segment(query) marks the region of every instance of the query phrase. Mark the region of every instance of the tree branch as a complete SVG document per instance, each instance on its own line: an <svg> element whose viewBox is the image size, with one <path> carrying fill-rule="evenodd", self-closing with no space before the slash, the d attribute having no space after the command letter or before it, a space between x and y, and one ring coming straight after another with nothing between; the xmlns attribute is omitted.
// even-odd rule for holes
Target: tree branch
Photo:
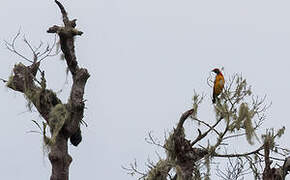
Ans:
<svg viewBox="0 0 290 180"><path fill-rule="evenodd" d="M264 146L262 146L257 149L253 151L247 153L235 154L219 154L215 152L214 152L213 156L216 157L226 157L230 158L237 157L244 157L250 155L259 153L262 149L263 151Z"/></svg>
<svg viewBox="0 0 290 180"><path fill-rule="evenodd" d="M206 136L207 136L207 134L211 131L220 123L223 118L224 117L220 117L219 120L204 133L203 134L199 134L199 135L192 143L191 141L191 146L195 145L195 144Z"/></svg>
<svg viewBox="0 0 290 180"><path fill-rule="evenodd" d="M60 9L63 17L64 27L57 26L55 25L51 27L46 31L49 33L57 33L59 36L61 49L64 54L65 59L67 63L69 71L71 72L73 80L73 84L67 106L69 112L71 112L71 120L65 123L65 128L66 132L72 136L71 140L72 144L77 145L81 140L79 125L82 119L85 106L83 98L85 86L88 78L90 76L87 69L79 67L75 53L74 40L74 35L80 35L83 33L75 29L76 23L75 19L71 21L69 19L66 11L62 4L56 0L55 1Z"/></svg>
<svg viewBox="0 0 290 180"><path fill-rule="evenodd" d="M67 13L64 7L59 1L55 0L55 2L58 6L60 9L62 14L63 20L65 26L69 26L70 25L69 22L70 22L68 17L67 14Z"/></svg>
<svg viewBox="0 0 290 180"><path fill-rule="evenodd" d="M185 121L194 111L193 107L192 109L188 110L189 111L184 112L180 118L179 122L177 126L176 131L181 131L181 130L183 127L183 125Z"/></svg>
<svg viewBox="0 0 290 180"><path fill-rule="evenodd" d="M197 122L202 124L206 126L211 129L212 127L212 126L205 122L194 117L191 118L196 121L197 121ZM213 128L212 130L218 135L219 135L219 132L215 129Z"/></svg>

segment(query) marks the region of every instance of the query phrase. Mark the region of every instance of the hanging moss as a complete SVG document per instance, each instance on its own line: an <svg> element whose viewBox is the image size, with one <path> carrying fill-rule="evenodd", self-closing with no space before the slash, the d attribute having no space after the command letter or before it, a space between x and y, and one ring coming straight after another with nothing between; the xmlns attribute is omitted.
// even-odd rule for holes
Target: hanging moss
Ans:
<svg viewBox="0 0 290 180"><path fill-rule="evenodd" d="M51 129L52 135L52 136L49 143L50 145L55 143L55 140L59 132L63 126L65 122L69 115L69 113L66 108L65 105L61 104L57 104L56 106L52 108L51 112L49 114L49 125Z"/></svg>
<svg viewBox="0 0 290 180"><path fill-rule="evenodd" d="M15 89L15 87L13 83L13 78L14 78L13 74L11 74L8 79L7 84L6 82L6 86L12 89Z"/></svg>
<svg viewBox="0 0 290 180"><path fill-rule="evenodd" d="M172 160L175 160L176 156L174 149L175 149L175 145L173 136L173 132L172 134L170 134L168 138L167 138L164 146L165 146L167 157Z"/></svg>
<svg viewBox="0 0 290 180"><path fill-rule="evenodd" d="M285 131L285 127L283 126L282 128L278 130L277 135L279 138L283 135Z"/></svg>
<svg viewBox="0 0 290 180"><path fill-rule="evenodd" d="M279 138L284 134L285 128L284 126L276 132L276 133L275 135L274 130L273 128L269 129L266 130L266 134L264 134L263 133L262 138L265 145L267 143L269 147L269 149L274 150L275 152L274 146L275 148L275 138L277 137Z"/></svg>
<svg viewBox="0 0 290 180"><path fill-rule="evenodd" d="M176 146L175 148L176 144L175 139L176 134L172 133L172 135L171 133L167 139L166 139L164 147L165 147L167 156L170 161L175 161L176 159ZM178 138L185 138L185 135L183 127Z"/></svg>
<svg viewBox="0 0 290 180"><path fill-rule="evenodd" d="M50 138L46 136L46 131L47 123L43 122L43 140L45 145L49 145L50 141L51 141Z"/></svg>
<svg viewBox="0 0 290 180"><path fill-rule="evenodd" d="M249 110L248 104L246 103L242 103L239 108L239 113L237 118L235 122L235 128L239 131L242 126L245 130L247 142L252 145L253 143L253 137L255 134L254 127L253 129L252 119L254 115L254 112Z"/></svg>
<svg viewBox="0 0 290 180"><path fill-rule="evenodd" d="M214 107L215 108L214 111L215 109L216 120L219 120L221 117L225 119L227 123L228 121L229 123L230 118L229 113L229 108L227 103L221 103L221 102L219 99Z"/></svg>
<svg viewBox="0 0 290 180"><path fill-rule="evenodd" d="M32 90L30 89L25 90L24 94L26 99L27 99L27 105L29 109L31 109L33 103L40 111L39 107L40 109L42 105L49 106L53 107L62 102L57 98L57 97L55 93L51 90L45 89L44 91L42 88L39 88L35 89Z"/></svg>
<svg viewBox="0 0 290 180"><path fill-rule="evenodd" d="M32 104L33 104L37 107L41 106L40 105L40 97L41 91L39 90L34 90L29 89L25 90L24 94L25 98L27 101L27 106L30 111L31 111L33 106Z"/></svg>
<svg viewBox="0 0 290 180"><path fill-rule="evenodd" d="M239 108L239 112L238 117L235 123L236 128L239 130L240 130L240 126L241 128L243 122L247 116L249 109L247 104L246 103L242 103Z"/></svg>
<svg viewBox="0 0 290 180"><path fill-rule="evenodd" d="M194 94L194 95L192 99L193 101L193 111L191 116L194 118L197 118L197 114L199 105L200 105L203 100L203 96L198 95L195 91Z"/></svg>
<svg viewBox="0 0 290 180"><path fill-rule="evenodd" d="M255 134L255 133L252 123L252 114L253 113L249 112L246 117L244 123L245 130L246 134L246 138L249 144L252 144L250 145L254 144L253 141L253 137Z"/></svg>
<svg viewBox="0 0 290 180"><path fill-rule="evenodd" d="M12 89L16 90L16 87L13 81L14 81L14 77L15 77L13 73L14 72L12 72L6 84L6 86ZM16 72L26 70L27 68L25 65L20 62L20 63L14 65L13 71L15 72L16 70Z"/></svg>
<svg viewBox="0 0 290 180"><path fill-rule="evenodd" d="M146 180L166 180L166 178L171 167L171 163L170 163L166 160L164 160L160 159L159 161L154 168L153 168L148 172L148 176L147 176Z"/></svg>

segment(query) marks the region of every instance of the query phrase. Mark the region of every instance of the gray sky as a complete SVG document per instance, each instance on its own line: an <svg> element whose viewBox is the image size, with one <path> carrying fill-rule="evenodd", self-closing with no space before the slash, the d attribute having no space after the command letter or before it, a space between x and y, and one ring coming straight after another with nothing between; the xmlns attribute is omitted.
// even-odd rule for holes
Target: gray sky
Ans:
<svg viewBox="0 0 290 180"><path fill-rule="evenodd" d="M78 18L78 28L85 33L76 39L76 50L80 65L88 68L91 75L86 88L87 109L84 120L89 124L88 128L83 127L83 140L77 149L70 145L70 152L73 157L70 174L71 180L84 179L117 179L128 180L133 179L121 169L121 165L127 165L136 158L142 169L148 157L155 159L155 147L145 143L144 139L150 130L162 140L164 131L171 130L182 113L190 107L194 89L207 95L201 110L200 118L209 121L214 121L213 109L210 103L211 88L207 86L206 80L211 69L215 67L224 67L226 77L234 73L242 73L253 87L255 94L262 96L267 93L267 100L273 103L267 114L268 118L263 127L289 127L288 115L290 94L289 72L290 62L290 20L290 1L248 0L241 1L223 0L214 0L200 1L184 0L180 1L168 0L98 0L94 1L62 1L68 12L70 18ZM27 112L23 95L9 90L2 84L0 96L1 100L0 107L1 117L0 137L2 137L0 159L0 178L16 180L29 179L49 179L50 165L42 150L42 139L40 135L26 132L37 129L30 120L34 119L42 122L37 113ZM0 39L10 40L17 32L19 28L33 44L37 45L39 41L52 41L54 36L45 32L52 25L61 23L60 11L52 0L42 1L37 0L17 1L2 1L0 9L0 17L2 21ZM55 57L45 61L42 65L46 71L48 87L57 90L61 89L65 81L65 64ZM0 57L2 64L0 68L0 77L8 78L15 63L22 61L19 57L7 51L2 43ZM65 102L69 92L71 79L60 95ZM281 144L289 148L287 142L290 132L287 128ZM23 48L23 43L19 41L18 49L29 56L29 51Z"/></svg>

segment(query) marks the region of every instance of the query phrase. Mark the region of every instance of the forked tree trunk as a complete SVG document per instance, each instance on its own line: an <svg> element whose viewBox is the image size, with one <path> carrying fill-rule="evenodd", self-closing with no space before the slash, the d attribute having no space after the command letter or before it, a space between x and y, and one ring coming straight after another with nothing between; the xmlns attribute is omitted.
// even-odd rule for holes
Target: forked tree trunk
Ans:
<svg viewBox="0 0 290 180"><path fill-rule="evenodd" d="M62 103L61 101L52 90L46 88L46 81L44 77L44 71L41 72L41 82L37 81L36 84L36 74L40 71L39 68L41 61L37 59L37 54L33 51L35 58L30 66L26 66L21 63L15 65L13 69L13 74L7 83L7 87L25 94L28 100L33 103L35 107L46 122L46 124L50 127L52 138L47 138L44 133L44 140L50 147L49 159L52 166L52 172L50 180L69 180L69 167L72 161L72 157L68 153L68 138L74 146L77 146L82 140L80 128L80 124L83 118L83 114L85 106L83 98L86 83L90 75L85 68L80 68L78 65L77 59L75 55L74 44L74 36L83 34L75 28L76 26L76 19L70 21L62 4L56 0L55 2L61 10L64 26L59 26L55 25L47 30L47 33L55 33L59 36L61 49L64 55L68 68L72 75L73 82L70 95L66 104Z"/></svg>
<svg viewBox="0 0 290 180"><path fill-rule="evenodd" d="M69 20L67 13L64 8L62 4L55 0L56 3L60 9L63 17L64 27L57 26L55 25L47 30L48 33L58 33L60 40L60 45L69 69L72 75L73 81L71 92L66 108L69 113L69 117L64 124L56 139L55 143L51 147L51 151L48 155L52 165L52 169L51 180L69 180L69 167L72 160L71 156L68 153L68 138L70 138L72 144L77 146L81 139L80 128L79 126L82 119L85 106L83 98L85 86L88 78L89 78L89 74L86 69L79 67L76 59L74 45L74 36L78 35L82 35L82 32L75 29L76 25L76 20Z"/></svg>

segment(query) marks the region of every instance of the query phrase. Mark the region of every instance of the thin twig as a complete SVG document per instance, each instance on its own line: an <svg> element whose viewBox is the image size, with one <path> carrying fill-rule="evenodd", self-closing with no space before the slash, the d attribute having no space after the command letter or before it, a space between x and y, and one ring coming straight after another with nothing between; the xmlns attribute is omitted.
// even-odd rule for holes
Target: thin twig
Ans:
<svg viewBox="0 0 290 180"><path fill-rule="evenodd" d="M200 120L199 119L195 117L191 117L191 118L199 123L200 123L208 127L208 128L212 128L213 127L204 121ZM213 128L212 130L218 135L219 135L219 132L215 129Z"/></svg>
<svg viewBox="0 0 290 180"><path fill-rule="evenodd" d="M222 116L213 126L210 127L212 128L210 128L204 133L198 136L191 144L191 146L192 146L202 139L206 136L207 136L207 134L211 131L220 123L223 118Z"/></svg>
<svg viewBox="0 0 290 180"><path fill-rule="evenodd" d="M253 151L247 153L235 154L222 154L214 153L213 156L216 157L230 157L228 158L237 157L244 157L250 155L259 153L259 151L260 151L265 147L263 146L262 146L257 149Z"/></svg>
<svg viewBox="0 0 290 180"><path fill-rule="evenodd" d="M13 39L11 43L9 43L5 40L4 40L6 48L10 51L16 54L25 60L32 63L34 62L32 61L28 58L23 55L17 51L15 47L15 43L20 34L20 30L19 30Z"/></svg>

